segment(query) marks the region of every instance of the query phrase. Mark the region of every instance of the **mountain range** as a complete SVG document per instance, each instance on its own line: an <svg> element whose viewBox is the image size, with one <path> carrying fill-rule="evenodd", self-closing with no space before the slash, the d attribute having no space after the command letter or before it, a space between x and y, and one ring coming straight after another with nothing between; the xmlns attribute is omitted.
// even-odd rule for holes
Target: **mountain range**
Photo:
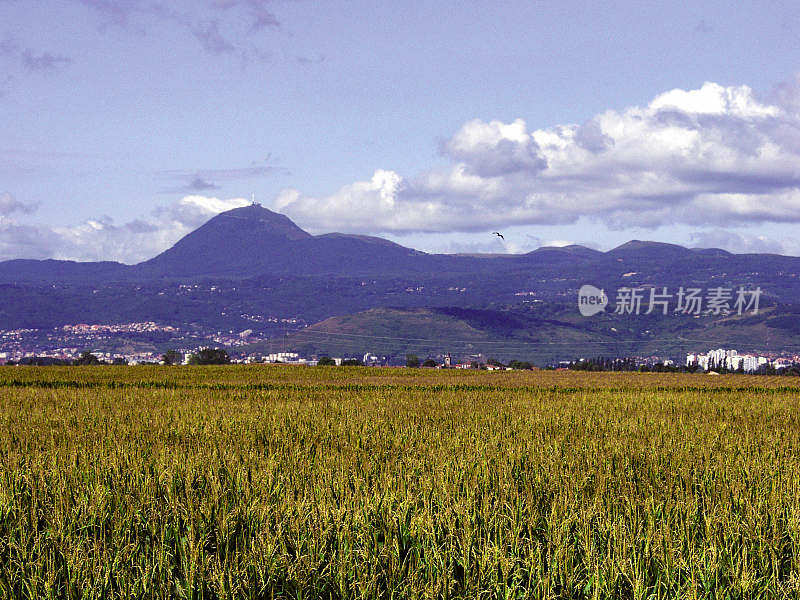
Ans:
<svg viewBox="0 0 800 600"><path fill-rule="evenodd" d="M18 259L0 262L0 282L51 281L95 282L99 281L216 278L246 278L266 275L333 276L378 275L382 276L433 275L448 273L478 274L533 269L538 273L559 272L565 267L596 273L602 278L635 269L660 272L666 267L681 263L692 272L713 271L730 274L741 274L761 269L800 272L800 258L768 254L735 254L719 249L691 249L672 244L634 240L604 253L582 246L542 247L525 254L430 254L405 247L379 237L334 233L314 236L300 228L286 216L254 204L220 213L152 259L133 265L109 261L87 262Z"/></svg>
<svg viewBox="0 0 800 600"><path fill-rule="evenodd" d="M680 341L701 330L710 337L702 341L742 339L753 346L792 346L797 319L796 300L800 295L800 258L768 254L735 254L719 249L690 249L678 245L634 240L604 253L584 246L544 247L525 254L428 254L376 237L335 233L312 236L286 217L255 204L219 214L157 256L138 264L44 260L11 260L0 263L0 328L53 327L68 323L155 321L210 330L260 329L269 334L277 322L291 322L313 334L342 323L328 319L349 319L350 344L336 344L336 349L363 347L370 337L436 339L451 324L453 341L460 332L470 331L470 341L489 344L507 341L541 347L563 340L564 354L598 354L603 347L628 352L650 351L654 334ZM681 288L761 288L764 312L759 323L781 323L777 329L749 326L750 335L730 338L730 327L741 329L742 322L719 315L685 318L672 315L611 315L611 310L590 319L580 317L576 308L577 291L586 282L608 291L626 287L653 287L674 292ZM438 335L406 335L427 320ZM671 353L683 351L687 344L668 344ZM383 345L400 352L402 343Z"/></svg>

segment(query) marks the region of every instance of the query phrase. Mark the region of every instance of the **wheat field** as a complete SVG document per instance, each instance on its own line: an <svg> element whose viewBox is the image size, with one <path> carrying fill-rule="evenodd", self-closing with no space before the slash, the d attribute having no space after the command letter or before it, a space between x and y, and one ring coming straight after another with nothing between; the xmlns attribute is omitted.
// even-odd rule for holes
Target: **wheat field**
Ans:
<svg viewBox="0 0 800 600"><path fill-rule="evenodd" d="M228 366L224 367L150 367L0 368L0 598L800 598L800 386L783 377L526 372L493 373L397 369Z"/></svg>

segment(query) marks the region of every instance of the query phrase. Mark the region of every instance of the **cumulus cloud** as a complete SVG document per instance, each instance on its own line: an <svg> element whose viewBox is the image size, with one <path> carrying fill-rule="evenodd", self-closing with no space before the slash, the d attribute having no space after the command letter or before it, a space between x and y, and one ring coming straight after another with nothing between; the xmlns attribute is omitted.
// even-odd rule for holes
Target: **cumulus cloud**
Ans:
<svg viewBox="0 0 800 600"><path fill-rule="evenodd" d="M776 85L771 92L769 100L774 103L783 107L794 114L800 114L800 73L797 73L794 77L787 80Z"/></svg>
<svg viewBox="0 0 800 600"><path fill-rule="evenodd" d="M718 229L696 232L691 234L692 245L699 248L720 248L738 254L749 253L796 254L797 245L781 240L772 239L762 235L753 235Z"/></svg>
<svg viewBox="0 0 800 600"><path fill-rule="evenodd" d="M52 249L58 246L58 236L48 228L20 224L10 218L0 215L0 260L19 258L42 259L51 258Z"/></svg>
<svg viewBox="0 0 800 600"><path fill-rule="evenodd" d="M286 189L276 198L275 207L311 228L344 231L402 233L482 230L513 225L553 225L574 223L583 216L612 228L655 227L680 223L701 226L800 221L800 86L797 81L778 86L769 99L762 99L746 86L726 87L710 82L695 90L672 90L656 96L647 106L605 111L581 125L569 124L531 130L521 118L511 122L471 120L441 146L451 165L409 177L388 169L377 170L369 180L351 183L329 196L311 197L296 189Z"/></svg>
<svg viewBox="0 0 800 600"><path fill-rule="evenodd" d="M15 258L50 258L76 260L118 260L129 263L134 263L151 258L168 247L218 213L235 208L248 205L249 201L240 198L224 199L195 195L187 196L155 210L149 217L137 219L117 225L112 218L105 216L71 226L50 227L21 224L6 215L16 210L13 205L5 201L3 194L0 198L0 260Z"/></svg>
<svg viewBox="0 0 800 600"><path fill-rule="evenodd" d="M495 120L487 124L477 119L467 123L444 145L446 154L464 163L468 170L482 177L489 177L520 172L539 172L547 167L546 159L540 153L538 144L526 131L524 120L518 119L509 125Z"/></svg>
<svg viewBox="0 0 800 600"><path fill-rule="evenodd" d="M177 201L156 209L153 214L158 223L172 223L186 231L182 235L194 229L216 214L232 209L249 205L251 201L241 198L223 199L198 195L192 195L184 197Z"/></svg>

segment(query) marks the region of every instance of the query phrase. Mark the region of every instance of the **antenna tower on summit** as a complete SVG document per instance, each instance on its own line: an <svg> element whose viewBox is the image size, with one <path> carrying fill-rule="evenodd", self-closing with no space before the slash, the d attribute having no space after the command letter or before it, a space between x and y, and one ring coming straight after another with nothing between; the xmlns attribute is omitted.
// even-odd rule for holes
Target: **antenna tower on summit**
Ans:
<svg viewBox="0 0 800 600"><path fill-rule="evenodd" d="M251 193L251 206L259 206L260 204L256 202L254 193Z"/></svg>

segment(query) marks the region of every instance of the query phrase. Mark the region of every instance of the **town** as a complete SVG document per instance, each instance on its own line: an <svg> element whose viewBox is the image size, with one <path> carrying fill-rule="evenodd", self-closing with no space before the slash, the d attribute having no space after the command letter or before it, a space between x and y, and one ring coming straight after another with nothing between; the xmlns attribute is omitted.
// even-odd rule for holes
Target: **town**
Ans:
<svg viewBox="0 0 800 600"><path fill-rule="evenodd" d="M382 355L368 351L346 353L340 356L317 353L304 353L285 346L284 334L273 336L274 345L269 343L269 335L249 329L241 331L218 331L190 330L151 321L115 324L69 324L50 329L26 329L0 330L0 365L53 364L187 364L232 363L244 364L275 363L312 366L319 365L408 366L415 367L502 370L537 368L526 360L507 360L503 362L477 351L460 355L445 350L420 356L414 354ZM691 352L681 361L676 357L643 356L562 360L539 368L562 370L620 371L680 371L714 373L787 374L800 373L800 355L787 352L756 352L742 353L735 349L718 348L702 352ZM306 326L300 319L268 317L262 320L299 330ZM204 352L213 358L204 358Z"/></svg>
<svg viewBox="0 0 800 600"><path fill-rule="evenodd" d="M721 349L711 350L703 354L687 354L685 363L687 368L694 368L707 372L731 372L752 373L781 371L800 364L800 355L785 356L750 354L739 354L736 349Z"/></svg>

